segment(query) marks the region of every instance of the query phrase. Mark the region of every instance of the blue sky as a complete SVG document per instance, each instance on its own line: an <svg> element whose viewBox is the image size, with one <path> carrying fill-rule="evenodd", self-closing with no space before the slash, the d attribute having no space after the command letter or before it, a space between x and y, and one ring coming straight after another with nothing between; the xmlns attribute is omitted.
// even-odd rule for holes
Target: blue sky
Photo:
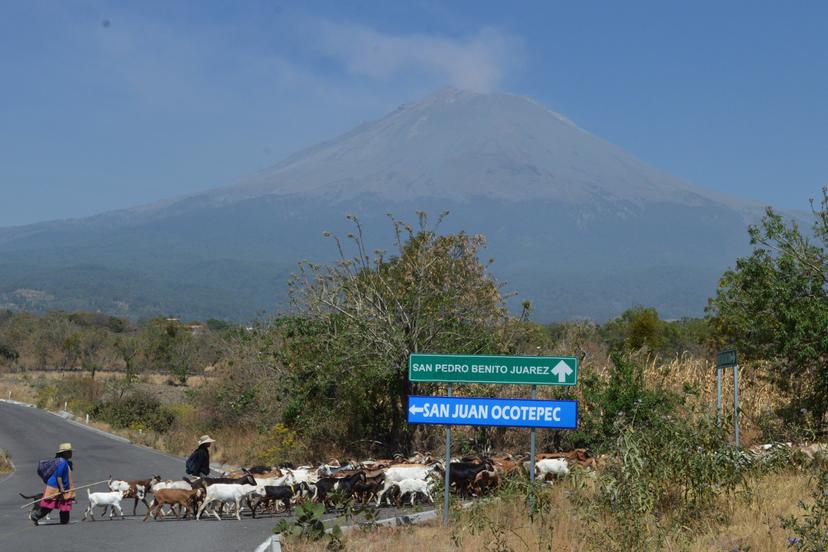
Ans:
<svg viewBox="0 0 828 552"><path fill-rule="evenodd" d="M347 130L447 84L465 88L508 91L534 97L587 129L659 168L701 185L785 207L807 208L807 199L828 183L828 2L709 2L439 2L410 0L403 2L266 2L93 2L4 2L0 25L0 227L85 215L224 185L274 163L293 151Z"/></svg>

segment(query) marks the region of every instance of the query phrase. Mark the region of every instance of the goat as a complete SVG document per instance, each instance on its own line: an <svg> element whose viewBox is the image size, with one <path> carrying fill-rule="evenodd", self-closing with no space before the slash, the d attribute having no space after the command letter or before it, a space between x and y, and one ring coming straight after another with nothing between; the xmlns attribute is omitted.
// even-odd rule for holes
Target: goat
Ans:
<svg viewBox="0 0 828 552"><path fill-rule="evenodd" d="M385 474L381 472L371 477L366 474L365 480L355 482L352 488L353 495L363 504L367 503L374 498L382 487L385 479Z"/></svg>
<svg viewBox="0 0 828 552"><path fill-rule="evenodd" d="M477 494L481 495L488 491L496 488L500 482L500 476L496 470L483 470L476 475L472 486Z"/></svg>
<svg viewBox="0 0 828 552"><path fill-rule="evenodd" d="M392 466L385 471L385 475L383 489L377 495L377 506L380 506L383 496L390 488L395 483L407 479L418 479L425 480L434 470L437 465L413 464L397 464Z"/></svg>
<svg viewBox="0 0 828 552"><path fill-rule="evenodd" d="M207 486L204 500L199 507L195 520L199 520L204 510L214 502L229 503L231 502L235 504L236 519L240 521L240 505L242 499L252 492L256 491L255 480L253 484L233 484L217 483ZM213 513L218 520L222 519L214 509Z"/></svg>
<svg viewBox="0 0 828 552"><path fill-rule="evenodd" d="M584 468L594 468L596 465L596 460L592 451L587 448L579 448L569 451L546 453L538 453L536 456L536 461L547 459L555 459L562 458L571 464L578 464Z"/></svg>
<svg viewBox="0 0 828 552"><path fill-rule="evenodd" d="M410 504L413 507L417 495L423 495L429 502L433 504L433 499L430 492L431 484L425 480L415 479L405 479L394 484L399 490L399 495L397 501L397 506L400 507L403 499L407 495L411 495Z"/></svg>
<svg viewBox="0 0 828 552"><path fill-rule="evenodd" d="M196 478L191 480L186 477L182 479L191 484L193 488L202 488L205 492L205 497L207 488L215 484L226 484L230 485L234 484L241 485L250 485L254 487L258 487L258 484L254 477L250 474L246 474L240 477L222 477L216 478L206 477ZM224 502L219 507L221 512L223 513Z"/></svg>
<svg viewBox="0 0 828 552"><path fill-rule="evenodd" d="M305 481L296 485L266 486L262 489L258 489L252 493L261 497L252 505L252 517L256 518L256 511L260 505L273 503L278 501L283 503L285 510L289 512L291 508L291 499L295 496L310 489Z"/></svg>
<svg viewBox="0 0 828 552"><path fill-rule="evenodd" d="M166 489L192 490L192 486L187 481L181 480L176 481L170 480L166 480L154 484L151 488L153 494L156 494L158 491ZM162 517L166 516L163 507L159 510ZM173 504L170 508L171 511L177 506ZM179 514L180 512L180 506L179 509Z"/></svg>
<svg viewBox="0 0 828 552"><path fill-rule="evenodd" d="M333 490L337 483L337 479L333 477L325 477L316 481L314 488L314 493L311 500L318 503L322 501L327 507L328 503L327 494Z"/></svg>
<svg viewBox="0 0 828 552"><path fill-rule="evenodd" d="M559 477L569 475L570 472L568 462L563 458L549 458L538 461L535 466L538 479L545 480L547 476Z"/></svg>
<svg viewBox="0 0 828 552"><path fill-rule="evenodd" d="M284 472L292 477L294 482L297 483L305 482L312 485L318 481L319 477L316 471L309 467L300 467L296 469L285 469Z"/></svg>
<svg viewBox="0 0 828 552"><path fill-rule="evenodd" d="M154 494L154 500L143 521L146 521L152 514L157 521L159 511L163 515L163 505L169 505L171 511L175 514L176 519L180 519L179 513L184 507L186 510L186 514L195 515L194 503L202 496L203 490L199 488L191 490L167 488L165 489L158 489ZM175 510L174 506L178 506L178 512Z"/></svg>
<svg viewBox="0 0 828 552"><path fill-rule="evenodd" d="M125 519L122 510L120 503L124 496L124 492L121 490L106 492L98 492L92 493L87 487L87 492L90 504L82 516L81 521L85 521L88 517L93 521L95 521L93 509L96 506L112 507L109 513L110 520L116 512L116 509L122 520Z"/></svg>
<svg viewBox="0 0 828 552"><path fill-rule="evenodd" d="M205 477L195 478L191 480L186 477L182 478L194 488L201 488L206 490L210 486L217 484L230 484L249 485L256 486L257 484L255 479L250 473L239 477L221 477L217 478Z"/></svg>
<svg viewBox="0 0 828 552"><path fill-rule="evenodd" d="M154 474L151 478L142 480L109 480L108 485L111 491L116 491L121 490L124 494L124 498L134 498L133 511L133 515L136 515L137 507L139 500L149 509L149 505L146 499L146 494L151 492L152 486L160 482L162 477Z"/></svg>
<svg viewBox="0 0 828 552"><path fill-rule="evenodd" d="M485 470L491 471L493 467L490 460L485 460L481 463L471 462L452 462L449 467L451 484L454 484L460 496L465 496L471 493L473 484L478 473Z"/></svg>

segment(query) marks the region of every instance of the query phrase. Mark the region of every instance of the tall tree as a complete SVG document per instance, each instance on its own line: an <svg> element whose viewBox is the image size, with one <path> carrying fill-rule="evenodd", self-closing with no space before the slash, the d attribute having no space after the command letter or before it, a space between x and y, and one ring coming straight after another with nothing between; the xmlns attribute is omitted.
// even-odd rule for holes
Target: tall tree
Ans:
<svg viewBox="0 0 828 552"><path fill-rule="evenodd" d="M407 359L412 352L475 353L498 353L509 349L510 319L498 284L478 257L485 244L484 236L462 233L441 235L436 231L445 214L430 227L426 215L421 213L417 230L392 217L396 250L391 257L381 250L369 254L358 219L349 215L356 232L346 235L356 252L349 256L341 239L333 235L341 259L332 265L302 264L289 286L296 315L279 321L286 338L286 359L293 375L294 407L286 409L287 420L326 434L318 436L342 442L366 435L382 437L387 448L407 446L408 429L405 423L405 402L408 394ZM333 412L338 429L324 422ZM300 408L312 400L314 409ZM335 416L348 411L348 417Z"/></svg>
<svg viewBox="0 0 828 552"><path fill-rule="evenodd" d="M711 299L708 309L715 331L722 343L734 343L748 359L762 359L773 363L772 377L781 388L794 391L800 404L795 406L811 409L818 419L822 419L828 407L828 250L828 191L823 189L822 199L818 204L812 201L812 209L815 219L812 234L803 233L795 222L788 222L769 207L760 225L748 228L754 249L751 256L738 259L734 268L723 275L715 298Z"/></svg>

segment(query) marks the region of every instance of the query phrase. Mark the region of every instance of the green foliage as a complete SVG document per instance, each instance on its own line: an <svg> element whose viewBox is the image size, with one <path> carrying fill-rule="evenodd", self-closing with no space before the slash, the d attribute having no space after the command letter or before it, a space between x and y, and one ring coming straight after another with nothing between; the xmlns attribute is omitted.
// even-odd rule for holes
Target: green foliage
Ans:
<svg viewBox="0 0 828 552"><path fill-rule="evenodd" d="M646 428L652 425L675 409L679 403L679 397L665 390L649 388L645 385L643 367L639 364L617 352L611 355L612 364L607 378L602 378L590 373L584 373L581 383L584 409L580 414L579 429L566 437L572 445L596 447L600 449L607 448L614 444L621 427Z"/></svg>
<svg viewBox="0 0 828 552"><path fill-rule="evenodd" d="M811 494L812 503L800 501L799 506L802 511L801 518L793 515L780 518L780 524L785 529L791 531L792 535L787 541L788 548L805 552L825 552L828 548L828 468L821 464L819 470L813 481L814 485Z"/></svg>
<svg viewBox="0 0 828 552"><path fill-rule="evenodd" d="M711 299L708 310L716 334L721 344L734 344L744 359L771 362L771 377L781 390L791 392L798 402L788 412L794 414L802 408L812 411L820 421L828 409L828 368L825 361L828 356L828 273L828 193L824 188L822 202L814 211L813 240L800 230L795 222L788 223L769 207L760 225L749 229L754 250L751 256L738 259L735 268L723 273L715 299ZM788 423L797 421L789 418Z"/></svg>
<svg viewBox="0 0 828 552"><path fill-rule="evenodd" d="M90 414L94 417L105 421L117 429L150 429L160 433L164 433L169 430L175 419L174 413L149 394L138 392L134 392L126 396L96 403L92 408Z"/></svg>
<svg viewBox="0 0 828 552"><path fill-rule="evenodd" d="M643 427L619 421L619 433L616 443L616 453L600 472L594 498L576 494L574 499L581 513L590 525L594 549L613 551L640 550L660 550L666 535L687 530L716 513L716 498L725 494L732 495L744 482L748 467L740 453L724 445L724 436L708 417L700 417L697 422L690 421L690 417L678 414L659 416Z"/></svg>
<svg viewBox="0 0 828 552"><path fill-rule="evenodd" d="M297 506L293 511L296 518L292 523L282 518L272 532L284 535L289 538L305 540L315 542L326 538L326 532L323 519L325 511L325 506L321 504L306 502ZM344 550L344 546L341 540L342 534L339 525L334 525L329 535L325 550L334 551Z"/></svg>
<svg viewBox="0 0 828 552"><path fill-rule="evenodd" d="M103 384L85 376L73 375L62 379L57 383L38 386L36 403L39 408L52 409L62 409L66 402L70 412L88 412L93 406L92 397L96 397L103 389Z"/></svg>
<svg viewBox="0 0 828 552"><path fill-rule="evenodd" d="M626 310L621 316L608 322L600 328L600 334L612 351L636 351L643 348L662 355L703 354L711 338L709 325L706 320L687 318L675 321L665 321L660 318L656 309L638 306Z"/></svg>
<svg viewBox="0 0 828 552"><path fill-rule="evenodd" d="M276 326L285 341L279 357L289 371L283 382L284 396L291 398L285 410L285 422L312 442L348 446L366 436L382 441L390 451L408 448L411 437L405 418L405 398L411 392L407 376L407 359L411 352L431 350L447 353L499 353L509 351L517 328L511 324L499 287L478 258L484 243L483 237L464 234L439 235L422 214L418 231L394 219L397 255L388 257L383 251L368 255L359 223L353 216L356 234L348 234L356 249L355 257L346 257L340 238L334 238L342 258L334 265L325 266L303 264L291 283L291 296L297 316L279 319ZM419 392L434 392L434 386L420 385Z"/></svg>

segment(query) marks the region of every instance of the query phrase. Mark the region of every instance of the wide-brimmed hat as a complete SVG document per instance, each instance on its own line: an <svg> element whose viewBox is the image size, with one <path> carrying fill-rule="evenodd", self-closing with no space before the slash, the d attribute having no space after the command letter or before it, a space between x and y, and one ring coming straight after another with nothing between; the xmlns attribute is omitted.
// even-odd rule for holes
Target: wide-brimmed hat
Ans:
<svg viewBox="0 0 828 552"><path fill-rule="evenodd" d="M66 442L68 443L61 443L58 448L58 453L65 452L70 452L72 451L72 447L71 443Z"/></svg>
<svg viewBox="0 0 828 552"><path fill-rule="evenodd" d="M198 443L200 445L207 443L212 443L216 441L208 436L207 434L203 435L199 438Z"/></svg>

